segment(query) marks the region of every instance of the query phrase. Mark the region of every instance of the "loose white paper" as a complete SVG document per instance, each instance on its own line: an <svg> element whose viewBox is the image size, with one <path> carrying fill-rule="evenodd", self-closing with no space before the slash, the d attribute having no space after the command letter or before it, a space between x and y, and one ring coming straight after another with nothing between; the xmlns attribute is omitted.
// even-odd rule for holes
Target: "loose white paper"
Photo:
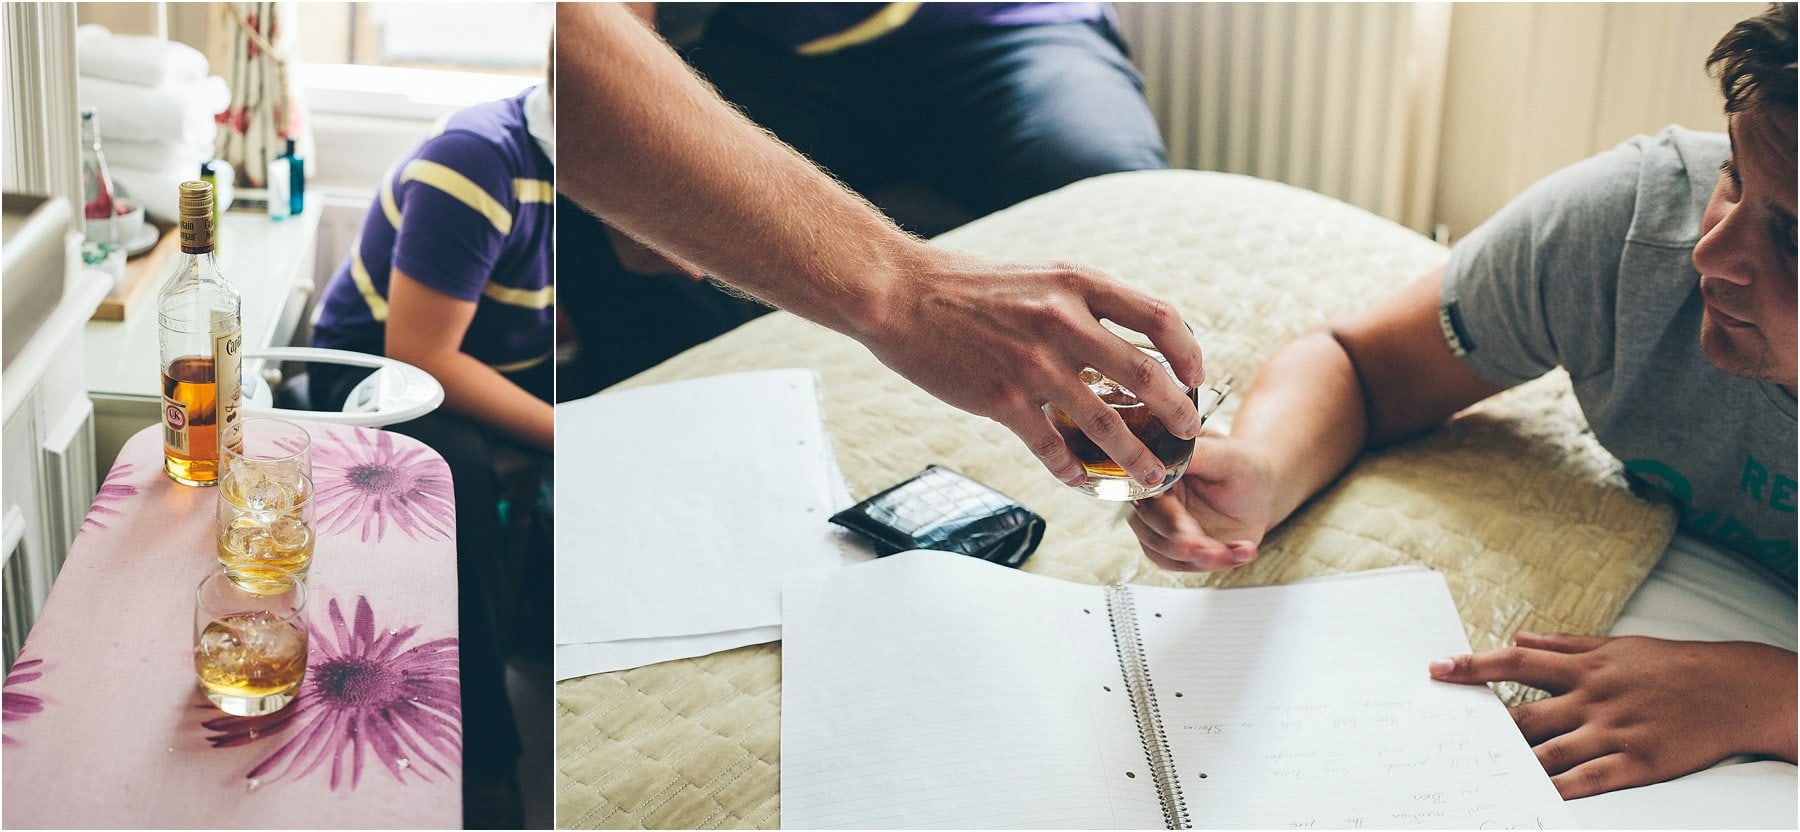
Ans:
<svg viewBox="0 0 1800 832"><path fill-rule="evenodd" d="M609 393L558 405L555 639L561 645L716 634L779 625L781 576L791 569L838 567L846 559L828 521L843 490L821 421L816 372L801 368L724 375Z"/></svg>
<svg viewBox="0 0 1800 832"><path fill-rule="evenodd" d="M672 660L701 656L745 646L776 641L781 637L780 626L770 626L692 636L621 640L617 641L554 646L553 659L554 679L558 681L594 674L629 669Z"/></svg>

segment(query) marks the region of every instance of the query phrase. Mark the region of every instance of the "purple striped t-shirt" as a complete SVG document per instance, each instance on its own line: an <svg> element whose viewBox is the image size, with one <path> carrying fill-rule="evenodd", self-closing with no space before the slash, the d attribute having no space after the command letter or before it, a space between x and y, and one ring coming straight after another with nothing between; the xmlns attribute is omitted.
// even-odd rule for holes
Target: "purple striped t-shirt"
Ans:
<svg viewBox="0 0 1800 832"><path fill-rule="evenodd" d="M384 337L390 271L394 269L441 293L478 304L461 346L462 351L503 372L516 372L550 359L553 348L553 165L529 134L523 109L529 90L515 97L476 105L449 117L439 132L426 139L386 175L363 222L361 233L325 290L313 338L314 346L380 352Z"/></svg>

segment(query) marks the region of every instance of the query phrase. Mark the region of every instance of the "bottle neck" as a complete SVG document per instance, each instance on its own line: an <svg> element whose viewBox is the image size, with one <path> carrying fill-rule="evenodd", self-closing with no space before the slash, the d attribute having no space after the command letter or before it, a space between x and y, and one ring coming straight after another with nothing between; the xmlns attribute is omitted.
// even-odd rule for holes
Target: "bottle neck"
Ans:
<svg viewBox="0 0 1800 832"><path fill-rule="evenodd" d="M215 247L215 231L213 217L209 214L204 217L185 216L181 218L179 230L181 249L184 254L212 254Z"/></svg>

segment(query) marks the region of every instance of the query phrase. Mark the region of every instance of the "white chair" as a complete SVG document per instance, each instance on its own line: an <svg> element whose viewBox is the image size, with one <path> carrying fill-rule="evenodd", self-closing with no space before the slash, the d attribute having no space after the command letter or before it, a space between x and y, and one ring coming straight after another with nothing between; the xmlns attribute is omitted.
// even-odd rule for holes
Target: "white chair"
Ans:
<svg viewBox="0 0 1800 832"><path fill-rule="evenodd" d="M268 348L246 353L243 358L256 364L246 368L243 378L246 415L304 419L319 422L367 427L380 427L419 418L435 410L444 400L444 390L434 377L417 367L386 357L352 351L301 347ZM300 361L377 368L352 389L340 412L294 410L275 408L273 391L254 368L270 361Z"/></svg>

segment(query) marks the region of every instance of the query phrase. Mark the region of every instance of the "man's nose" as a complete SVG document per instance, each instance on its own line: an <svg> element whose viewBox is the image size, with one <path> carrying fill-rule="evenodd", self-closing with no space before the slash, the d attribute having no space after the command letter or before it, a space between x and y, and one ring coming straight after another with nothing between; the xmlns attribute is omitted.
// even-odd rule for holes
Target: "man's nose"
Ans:
<svg viewBox="0 0 1800 832"><path fill-rule="evenodd" d="M1693 252L1693 261L1696 268L1702 275L1742 285L1750 283L1753 273L1750 263L1748 241L1745 237L1746 213L1740 205L1726 208L1723 218L1704 233Z"/></svg>

